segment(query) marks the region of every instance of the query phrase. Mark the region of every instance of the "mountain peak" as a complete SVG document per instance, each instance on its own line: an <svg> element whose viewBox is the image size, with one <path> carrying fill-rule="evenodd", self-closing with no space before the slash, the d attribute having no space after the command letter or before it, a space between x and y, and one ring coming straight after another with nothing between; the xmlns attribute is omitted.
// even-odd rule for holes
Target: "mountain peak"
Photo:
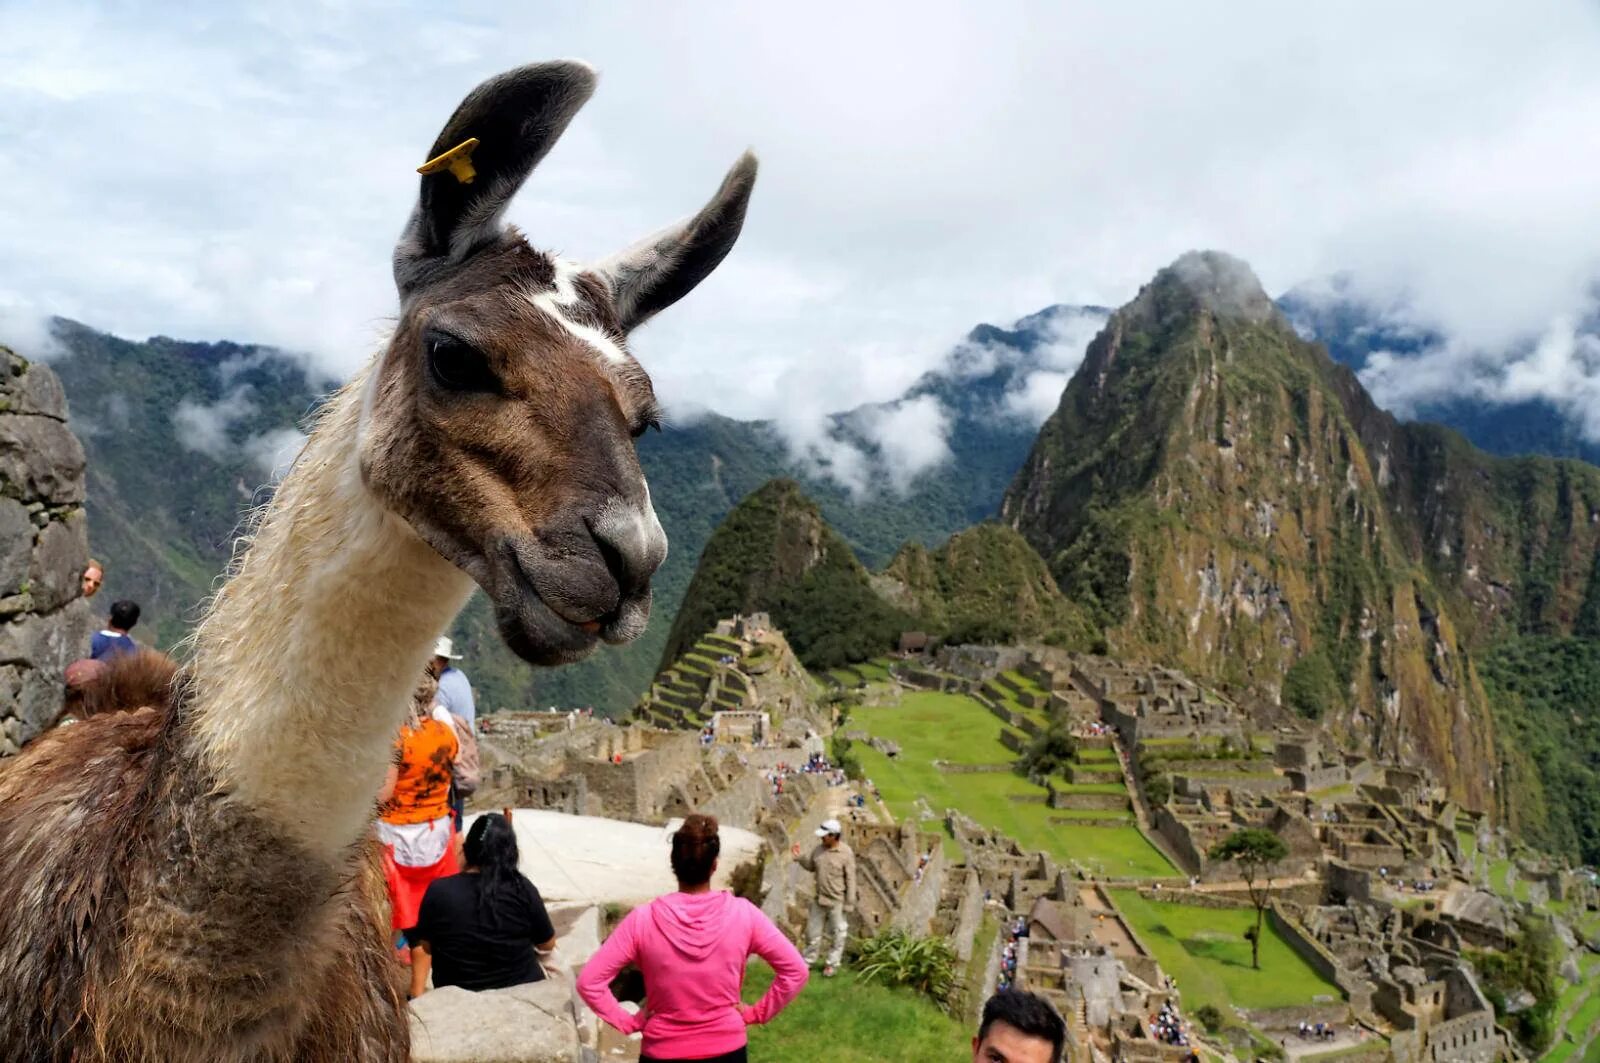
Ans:
<svg viewBox="0 0 1600 1063"><path fill-rule="evenodd" d="M1189 251L1158 273L1141 297L1148 295L1155 301L1166 301L1161 297L1182 293L1201 307L1221 317L1239 319L1257 323L1268 321L1275 313L1274 305L1251 268L1246 262L1223 251Z"/></svg>

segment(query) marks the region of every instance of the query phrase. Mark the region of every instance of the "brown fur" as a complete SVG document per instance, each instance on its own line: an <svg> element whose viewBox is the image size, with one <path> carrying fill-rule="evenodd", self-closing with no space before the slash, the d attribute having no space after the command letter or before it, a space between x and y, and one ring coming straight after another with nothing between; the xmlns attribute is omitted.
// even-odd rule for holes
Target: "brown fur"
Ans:
<svg viewBox="0 0 1600 1063"><path fill-rule="evenodd" d="M403 1060L407 1053L404 1003L387 935L387 905L374 842L353 846L347 866L335 872L293 850L266 824L210 788L185 750L181 676L147 656L114 664L105 686L133 698L116 706L101 699L97 716L51 731L0 771L0 927L0 1060L93 1060ZM153 686L164 671L165 691Z"/></svg>

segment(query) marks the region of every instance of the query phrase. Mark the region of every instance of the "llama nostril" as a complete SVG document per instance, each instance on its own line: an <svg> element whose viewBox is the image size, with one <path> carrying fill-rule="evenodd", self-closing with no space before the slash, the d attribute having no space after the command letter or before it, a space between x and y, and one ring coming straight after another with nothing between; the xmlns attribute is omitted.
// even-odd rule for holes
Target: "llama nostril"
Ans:
<svg viewBox="0 0 1600 1063"><path fill-rule="evenodd" d="M625 595L631 588L630 567L619 549L612 543L600 535L596 529L595 540L597 548L607 568Z"/></svg>
<svg viewBox="0 0 1600 1063"><path fill-rule="evenodd" d="M589 521L589 528L602 559L625 597L647 587L651 577L665 555L665 537L653 510L646 501L642 506L629 504L616 496L606 502L595 519Z"/></svg>

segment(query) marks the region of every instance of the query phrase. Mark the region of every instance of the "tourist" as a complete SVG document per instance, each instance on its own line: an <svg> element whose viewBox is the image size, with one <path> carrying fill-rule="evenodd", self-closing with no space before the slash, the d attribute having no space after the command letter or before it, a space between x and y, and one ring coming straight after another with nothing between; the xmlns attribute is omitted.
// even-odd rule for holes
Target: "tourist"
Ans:
<svg viewBox="0 0 1600 1063"><path fill-rule="evenodd" d="M139 620L141 611L138 604L129 600L120 600L113 602L110 610L107 628L95 633L91 640L90 659L110 662L118 657L136 654L139 648L137 644L128 634Z"/></svg>
<svg viewBox="0 0 1600 1063"><path fill-rule="evenodd" d="M545 976L538 957L554 950L556 934L537 889L518 869L518 846L512 824L503 814L491 813L479 817L468 831L463 848L465 871L435 880L427 886L414 925L404 932L412 950L411 997L425 993L431 969L434 988L452 985L475 991L541 981Z"/></svg>
<svg viewBox="0 0 1600 1063"><path fill-rule="evenodd" d="M1067 1029L1062 1018L1046 1000L1036 994L1008 989L996 993L985 1003L978 1033L973 1039L973 1063L1061 1063Z"/></svg>
<svg viewBox="0 0 1600 1063"><path fill-rule="evenodd" d="M852 849L842 841L842 827L838 819L828 819L814 832L821 842L799 861L804 869L815 873L816 891L808 912L806 963L815 967L821 950L825 922L832 940L826 963L822 972L824 977L833 977L842 961L848 930L846 915L857 903L856 867Z"/></svg>
<svg viewBox="0 0 1600 1063"><path fill-rule="evenodd" d="M104 578L104 569L102 564L91 557L81 577L81 594L84 599L92 598L101 588Z"/></svg>
<svg viewBox="0 0 1600 1063"><path fill-rule="evenodd" d="M439 637L436 642L430 668L438 683L438 701L450 712L461 717L475 727L475 701L470 683L464 673L450 662L462 660L462 656L455 654L452 640L447 637Z"/></svg>
<svg viewBox="0 0 1600 1063"><path fill-rule="evenodd" d="M720 841L715 817L691 813L672 837L671 864L680 890L630 911L582 970L576 983L579 995L599 1017L624 1034L643 1033L641 1063L662 1060L699 1060L745 1063L748 1025L767 1023L797 995L809 977L804 960L780 930L751 903L726 891L712 891L710 883L718 864ZM611 980L629 963L640 968L647 998L637 1015L624 1010L610 990ZM749 955L760 955L776 972L772 985L755 1005L743 1005L739 999Z"/></svg>
<svg viewBox="0 0 1600 1063"><path fill-rule="evenodd" d="M423 672L414 691L411 707L398 735L395 756L379 796L380 815L375 829L384 848L384 870L392 907L392 927L398 932L415 925L420 904L430 882L458 871L453 842L455 834L449 802L451 767L460 747L453 728L431 716L438 685L429 672ZM397 940L403 959L410 959L403 932Z"/></svg>

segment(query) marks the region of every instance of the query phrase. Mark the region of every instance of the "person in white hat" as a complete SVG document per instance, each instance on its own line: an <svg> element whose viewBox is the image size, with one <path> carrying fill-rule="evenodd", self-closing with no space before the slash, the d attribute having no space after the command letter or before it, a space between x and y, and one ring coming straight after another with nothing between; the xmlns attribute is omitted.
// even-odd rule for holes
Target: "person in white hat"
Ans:
<svg viewBox="0 0 1600 1063"><path fill-rule="evenodd" d="M824 977L833 977L842 959L848 931L846 913L855 907L857 900L856 870L853 852L842 840L842 827L838 819L826 819L815 832L820 843L799 861L803 868L815 873L816 891L809 910L807 924L807 947L804 954L809 966L815 966L820 954L825 923L832 940L822 973Z"/></svg>
<svg viewBox="0 0 1600 1063"><path fill-rule="evenodd" d="M462 659L461 655L455 654L452 639L442 636L436 640L430 670L438 680L438 702L451 713L461 717L475 727L475 703L470 683L464 673L451 663Z"/></svg>
<svg viewBox="0 0 1600 1063"><path fill-rule="evenodd" d="M470 731L475 733L475 701L469 681L462 671L450 663L463 658L454 653L453 641L446 635L437 639L428 670L437 680L436 708L440 708L464 721ZM450 805L457 832L462 829L464 810L464 796L453 780L450 792Z"/></svg>

